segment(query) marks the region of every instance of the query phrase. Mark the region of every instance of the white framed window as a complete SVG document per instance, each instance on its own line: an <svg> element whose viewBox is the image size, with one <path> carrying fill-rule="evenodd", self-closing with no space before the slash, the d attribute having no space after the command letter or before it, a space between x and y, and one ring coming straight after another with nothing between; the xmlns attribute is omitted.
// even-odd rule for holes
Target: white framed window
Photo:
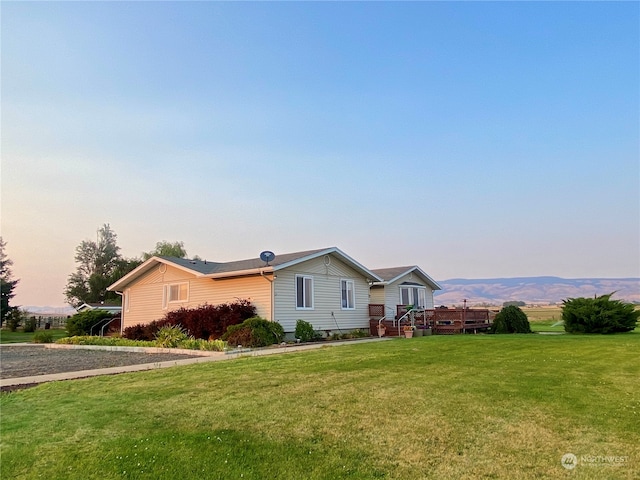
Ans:
<svg viewBox="0 0 640 480"><path fill-rule="evenodd" d="M412 305L416 308L426 308L426 288L419 286L400 286L400 305Z"/></svg>
<svg viewBox="0 0 640 480"><path fill-rule="evenodd" d="M341 282L341 306L343 310L351 310L355 309L355 286L353 280L342 279Z"/></svg>
<svg viewBox="0 0 640 480"><path fill-rule="evenodd" d="M296 275L295 279L296 283L296 309L305 309L309 310L314 308L313 301L313 276Z"/></svg>
<svg viewBox="0 0 640 480"><path fill-rule="evenodd" d="M170 303L180 303L188 301L189 289L189 283L177 283L175 284L168 284L164 286L163 295L163 308L166 309Z"/></svg>

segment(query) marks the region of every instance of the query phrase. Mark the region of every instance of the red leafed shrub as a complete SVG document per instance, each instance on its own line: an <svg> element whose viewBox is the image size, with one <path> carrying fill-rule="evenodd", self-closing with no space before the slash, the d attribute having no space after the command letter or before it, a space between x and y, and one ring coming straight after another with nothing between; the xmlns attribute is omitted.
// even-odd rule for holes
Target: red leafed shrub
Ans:
<svg viewBox="0 0 640 480"><path fill-rule="evenodd" d="M166 320L158 320L145 324L138 324L124 328L123 337L132 340L140 340L151 341L155 340L156 333L164 326L170 325Z"/></svg>
<svg viewBox="0 0 640 480"><path fill-rule="evenodd" d="M193 309L181 308L167 313L164 318L146 325L137 325L127 328L123 333L123 337L134 339L148 339L153 340L157 331L164 325L179 325L186 330L190 336L203 339L216 339L222 336L230 325L240 324L245 320L255 316L257 309L247 300L239 300L235 302L216 305L204 305ZM146 338L139 338L142 334Z"/></svg>

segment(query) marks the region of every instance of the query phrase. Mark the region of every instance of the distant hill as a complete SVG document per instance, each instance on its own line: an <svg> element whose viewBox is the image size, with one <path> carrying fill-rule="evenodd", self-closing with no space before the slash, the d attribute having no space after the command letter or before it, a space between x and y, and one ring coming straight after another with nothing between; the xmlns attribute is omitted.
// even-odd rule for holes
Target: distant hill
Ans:
<svg viewBox="0 0 640 480"><path fill-rule="evenodd" d="M461 305L465 298L469 306L481 304L501 305L506 301L523 301L528 304L546 304L561 303L563 299L579 297L589 297L616 292L613 298L636 303L640 303L640 278L623 278L619 279L603 278L568 279L546 276L548 277L531 277L480 279L453 279L437 282L442 286L442 290L434 292L434 300L437 305Z"/></svg>

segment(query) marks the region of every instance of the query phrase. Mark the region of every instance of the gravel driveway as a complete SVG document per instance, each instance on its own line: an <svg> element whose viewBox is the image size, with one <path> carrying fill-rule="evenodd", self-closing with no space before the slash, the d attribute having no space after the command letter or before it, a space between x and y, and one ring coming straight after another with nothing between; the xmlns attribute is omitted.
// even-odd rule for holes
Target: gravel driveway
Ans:
<svg viewBox="0 0 640 480"><path fill-rule="evenodd" d="M69 372L160 362L190 358L196 357L184 354L162 353L142 353L94 350L70 349L49 349L42 346L21 346L8 344L0 346L0 378L4 379Z"/></svg>

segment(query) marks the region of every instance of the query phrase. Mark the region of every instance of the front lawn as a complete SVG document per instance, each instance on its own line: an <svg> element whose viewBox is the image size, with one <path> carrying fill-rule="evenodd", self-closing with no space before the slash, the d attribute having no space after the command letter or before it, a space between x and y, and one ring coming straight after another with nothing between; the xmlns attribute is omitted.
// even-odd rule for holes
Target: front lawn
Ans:
<svg viewBox="0 0 640 480"><path fill-rule="evenodd" d="M33 342L35 332L24 332L20 329L19 331L13 332L7 329L0 329L0 344L13 343L28 343ZM67 337L67 333L65 329L51 329L47 330L39 329L36 332L49 332L52 334L53 342L61 338Z"/></svg>
<svg viewBox="0 0 640 480"><path fill-rule="evenodd" d="M301 353L247 358L137 373L47 384L0 395L2 419L1 478L98 479L133 478L166 479L241 478L245 479L356 478L418 479L539 478L632 479L640 469L640 361L640 332L607 336L567 335L475 335L435 336L326 348ZM566 453L575 453L579 465L568 471L560 462Z"/></svg>
<svg viewBox="0 0 640 480"><path fill-rule="evenodd" d="M535 321L530 321L530 327L533 332L546 332L563 333L565 332L564 325L562 321L554 320L539 320Z"/></svg>

